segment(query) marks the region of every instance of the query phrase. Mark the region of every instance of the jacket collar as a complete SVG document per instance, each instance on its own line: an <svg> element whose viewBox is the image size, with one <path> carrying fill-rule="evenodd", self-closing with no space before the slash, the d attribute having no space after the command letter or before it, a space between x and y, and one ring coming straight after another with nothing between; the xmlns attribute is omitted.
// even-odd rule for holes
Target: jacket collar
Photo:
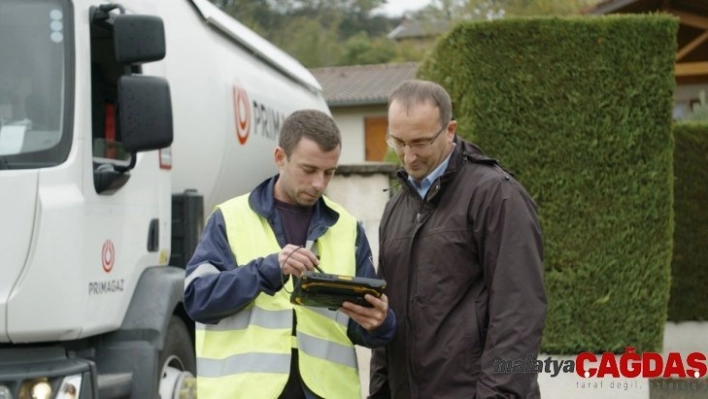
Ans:
<svg viewBox="0 0 708 399"><path fill-rule="evenodd" d="M454 140L455 145L445 172L432 184L431 188L428 192L427 199L434 197L443 185L452 178L463 165L468 162L479 163L491 165L499 165L498 161L485 155L479 147L474 144L455 135ZM408 190L413 190L408 181L408 174L403 167L397 171L397 176L402 185Z"/></svg>

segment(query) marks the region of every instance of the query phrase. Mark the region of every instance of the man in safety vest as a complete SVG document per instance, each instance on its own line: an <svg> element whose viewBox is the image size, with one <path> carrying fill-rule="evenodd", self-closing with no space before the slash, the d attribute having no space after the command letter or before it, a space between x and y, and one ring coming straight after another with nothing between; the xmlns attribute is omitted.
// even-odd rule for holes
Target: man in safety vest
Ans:
<svg viewBox="0 0 708 399"><path fill-rule="evenodd" d="M299 276L319 265L325 273L376 278L370 247L362 227L344 208L324 197L323 193L336 169L341 151L341 134L333 119L319 110L296 111L284 120L274 158L280 173L259 184L252 192L221 203L209 218L195 252L186 269L184 304L189 316L196 321L197 389L199 398L361 398L355 344L371 348L386 345L394 336L396 321L385 294L379 299L368 294L366 298L374 307L368 308L346 302L338 311L291 305L289 298L293 287L291 275Z"/></svg>

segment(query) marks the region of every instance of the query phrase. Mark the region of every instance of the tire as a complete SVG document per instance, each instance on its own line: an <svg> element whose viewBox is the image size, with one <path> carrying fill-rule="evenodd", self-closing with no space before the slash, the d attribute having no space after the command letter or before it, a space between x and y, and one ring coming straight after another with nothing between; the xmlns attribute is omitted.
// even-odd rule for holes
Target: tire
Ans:
<svg viewBox="0 0 708 399"><path fill-rule="evenodd" d="M182 372L187 372L194 376L196 375L196 362L194 348L188 331L183 321L178 316L172 316L169 323L164 345L163 350L159 353L157 374L158 384L161 392L164 388L159 384L164 384L165 375L167 368L177 369ZM163 399L171 399L171 397L160 398Z"/></svg>

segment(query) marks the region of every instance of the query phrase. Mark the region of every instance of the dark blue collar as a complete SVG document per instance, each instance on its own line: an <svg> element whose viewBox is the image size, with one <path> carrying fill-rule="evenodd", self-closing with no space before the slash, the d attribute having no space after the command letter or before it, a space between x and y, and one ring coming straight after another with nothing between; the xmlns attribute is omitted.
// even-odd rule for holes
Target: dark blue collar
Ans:
<svg viewBox="0 0 708 399"><path fill-rule="evenodd" d="M249 195L249 207L256 213L273 223L275 219L276 212L274 194L274 189L275 183L279 177L279 173L267 179L254 188ZM308 233L308 237L313 235L320 236L330 227L336 223L339 217L338 213L326 205L324 199L320 198L314 205L313 213Z"/></svg>

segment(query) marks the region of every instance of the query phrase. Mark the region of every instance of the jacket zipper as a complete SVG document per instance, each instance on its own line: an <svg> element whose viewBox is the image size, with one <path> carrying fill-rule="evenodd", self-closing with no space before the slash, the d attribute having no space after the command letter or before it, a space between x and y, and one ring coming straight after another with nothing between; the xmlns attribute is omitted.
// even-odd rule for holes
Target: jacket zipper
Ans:
<svg viewBox="0 0 708 399"><path fill-rule="evenodd" d="M417 387L414 386L414 379L415 375L411 359L412 350L413 324L413 320L411 314L411 305L416 299L412 292L412 278L413 274L410 270L407 277L407 287L409 295L405 303L406 315L405 326L407 339L406 340L406 356L407 362L406 366L409 376L409 392L413 398L417 392ZM420 212L416 213L414 231L408 248L407 255L406 264L411 266L411 256L420 218ZM399 181L403 186L403 190L406 190L405 196L418 199L416 192L408 180L399 175Z"/></svg>
<svg viewBox="0 0 708 399"><path fill-rule="evenodd" d="M417 282L415 294L413 291L413 277L418 275L418 265L411 262L411 255L413 250L416 237L421 227L422 213L425 203L423 199L416 197L420 204L420 209L416 214L414 231L410 243L408 253L408 264L413 266L413 270L408 275L408 292L411 294L409 299L406 303L406 315L408 320L407 327L408 338L406 343L408 355L408 367L411 378L409 378L409 387L413 397L418 397L418 388L414 383L417 379L417 370L412 359L413 349L413 333L415 330L414 318L411 314L411 305L417 300Z"/></svg>

